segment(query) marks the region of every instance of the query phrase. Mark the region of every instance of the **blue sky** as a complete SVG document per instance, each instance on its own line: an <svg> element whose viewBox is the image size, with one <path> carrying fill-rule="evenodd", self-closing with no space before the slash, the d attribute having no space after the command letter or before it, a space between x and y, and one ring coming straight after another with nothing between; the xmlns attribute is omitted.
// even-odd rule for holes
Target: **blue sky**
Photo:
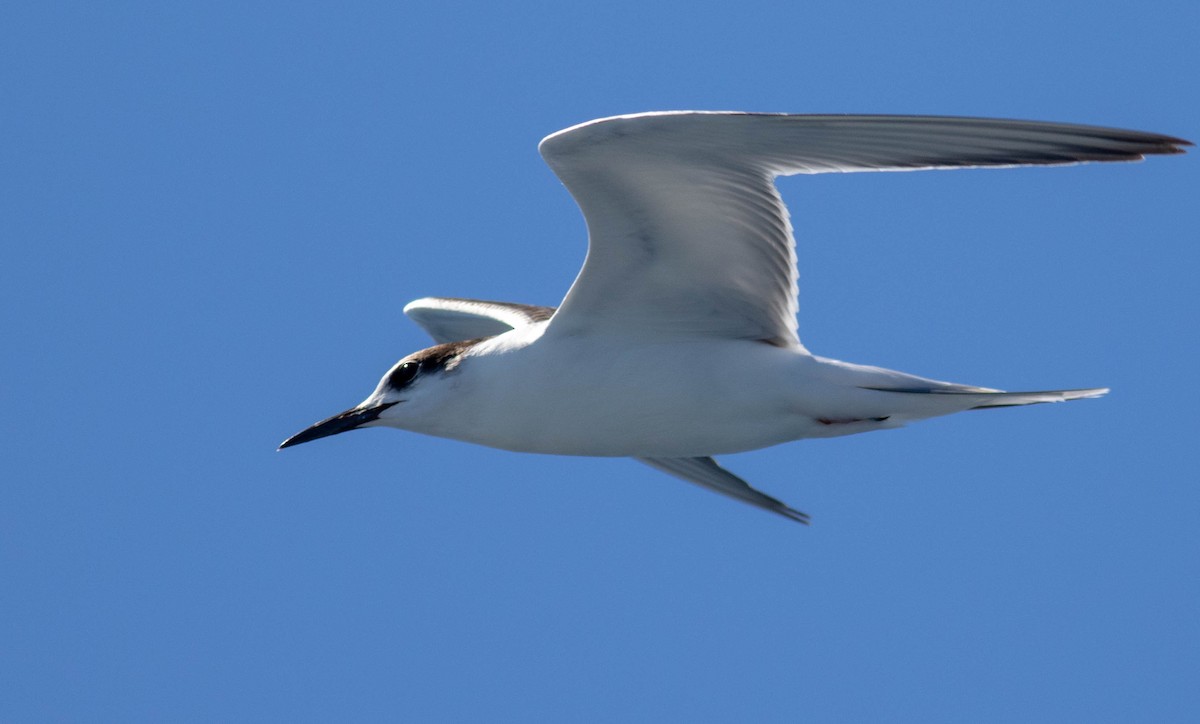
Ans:
<svg viewBox="0 0 1200 724"><path fill-rule="evenodd" d="M1008 390L1111 385L1104 400L959 415L887 433L799 443L723 458L731 469L815 518L810 529L707 493L630 462L519 455L387 430L363 431L276 453L283 438L362 399L394 360L428 343L400 311L407 300L435 294L557 304L583 259L585 233L576 207L534 151L542 135L597 116L668 109L988 115L1101 124L1200 138L1200 4L1182 1L1138 5L1087 2L975 4L741 3L438 4L22 3L0 9L0 312L3 431L0 478L0 719L7 721L1182 721L1195 715L1200 664L1200 501L1197 448L1197 156L1074 168L800 178L781 183L800 238L801 338L817 354Z"/></svg>

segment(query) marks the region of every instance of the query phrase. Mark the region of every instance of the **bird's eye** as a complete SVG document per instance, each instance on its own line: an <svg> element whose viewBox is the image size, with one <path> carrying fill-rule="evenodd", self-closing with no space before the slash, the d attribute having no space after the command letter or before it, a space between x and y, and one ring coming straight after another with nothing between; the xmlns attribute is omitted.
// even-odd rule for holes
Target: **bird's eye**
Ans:
<svg viewBox="0 0 1200 724"><path fill-rule="evenodd" d="M388 384L394 389L398 389L402 388L411 382L415 377L419 370L419 363L411 361L401 364L391 371L388 377Z"/></svg>

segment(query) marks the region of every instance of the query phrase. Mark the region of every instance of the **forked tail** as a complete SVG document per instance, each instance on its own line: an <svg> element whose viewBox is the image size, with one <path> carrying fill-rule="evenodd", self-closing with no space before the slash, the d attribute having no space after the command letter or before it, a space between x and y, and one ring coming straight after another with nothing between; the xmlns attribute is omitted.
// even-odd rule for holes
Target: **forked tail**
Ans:
<svg viewBox="0 0 1200 724"><path fill-rule="evenodd" d="M1086 389L1058 390L1025 392L993 392L986 396L983 401L968 409L984 409L989 408L1015 406L1101 397L1109 392L1109 388L1090 388Z"/></svg>
<svg viewBox="0 0 1200 724"><path fill-rule="evenodd" d="M955 385L909 388L869 387L862 388L883 392L920 395L949 396L960 402L957 409L980 409L1028 405L1100 397L1109 392L1109 388L1096 388L1061 390L1009 392L985 388Z"/></svg>

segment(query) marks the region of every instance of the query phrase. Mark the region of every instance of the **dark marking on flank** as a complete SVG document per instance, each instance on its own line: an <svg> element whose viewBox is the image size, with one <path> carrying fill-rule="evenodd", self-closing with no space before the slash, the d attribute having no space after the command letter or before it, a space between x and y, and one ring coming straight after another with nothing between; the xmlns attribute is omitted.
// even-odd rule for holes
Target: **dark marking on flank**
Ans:
<svg viewBox="0 0 1200 724"><path fill-rule="evenodd" d="M770 337L766 338L762 338L756 341L778 348L789 348L790 346L786 341L777 337Z"/></svg>
<svg viewBox="0 0 1200 724"><path fill-rule="evenodd" d="M888 420L891 416L884 416L882 417L860 418L843 418L839 419L827 418L816 418L817 422L824 425L834 425L849 424L868 421L877 422L882 422Z"/></svg>

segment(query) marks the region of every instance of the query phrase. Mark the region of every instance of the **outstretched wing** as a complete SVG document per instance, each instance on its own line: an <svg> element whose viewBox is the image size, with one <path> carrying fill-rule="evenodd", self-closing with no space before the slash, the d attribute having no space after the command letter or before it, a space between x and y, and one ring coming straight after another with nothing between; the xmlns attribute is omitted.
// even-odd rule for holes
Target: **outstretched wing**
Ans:
<svg viewBox="0 0 1200 724"><path fill-rule="evenodd" d="M554 308L492 301L452 298L425 297L412 302L404 307L404 313L416 322L439 344L498 335L513 329L548 320L554 313Z"/></svg>
<svg viewBox="0 0 1200 724"><path fill-rule="evenodd" d="M723 468L711 457L697 457L695 458L635 458L636 460L668 474L719 493L767 510L774 512L797 522L807 524L811 521L807 514L789 507L780 501L755 489L743 480Z"/></svg>
<svg viewBox="0 0 1200 724"><path fill-rule="evenodd" d="M667 112L614 117L588 122L550 135L538 146L541 154L578 202L588 224L589 242L586 262L547 330L547 334L614 334L629 337L698 336L764 340L781 346L799 346L796 325L797 297L794 242L788 214L772 182L775 176L791 174L965 167L1069 164L1088 161L1133 161L1150 154L1182 153L1183 140L1151 133L1055 123L951 117L750 114L721 112Z"/></svg>

